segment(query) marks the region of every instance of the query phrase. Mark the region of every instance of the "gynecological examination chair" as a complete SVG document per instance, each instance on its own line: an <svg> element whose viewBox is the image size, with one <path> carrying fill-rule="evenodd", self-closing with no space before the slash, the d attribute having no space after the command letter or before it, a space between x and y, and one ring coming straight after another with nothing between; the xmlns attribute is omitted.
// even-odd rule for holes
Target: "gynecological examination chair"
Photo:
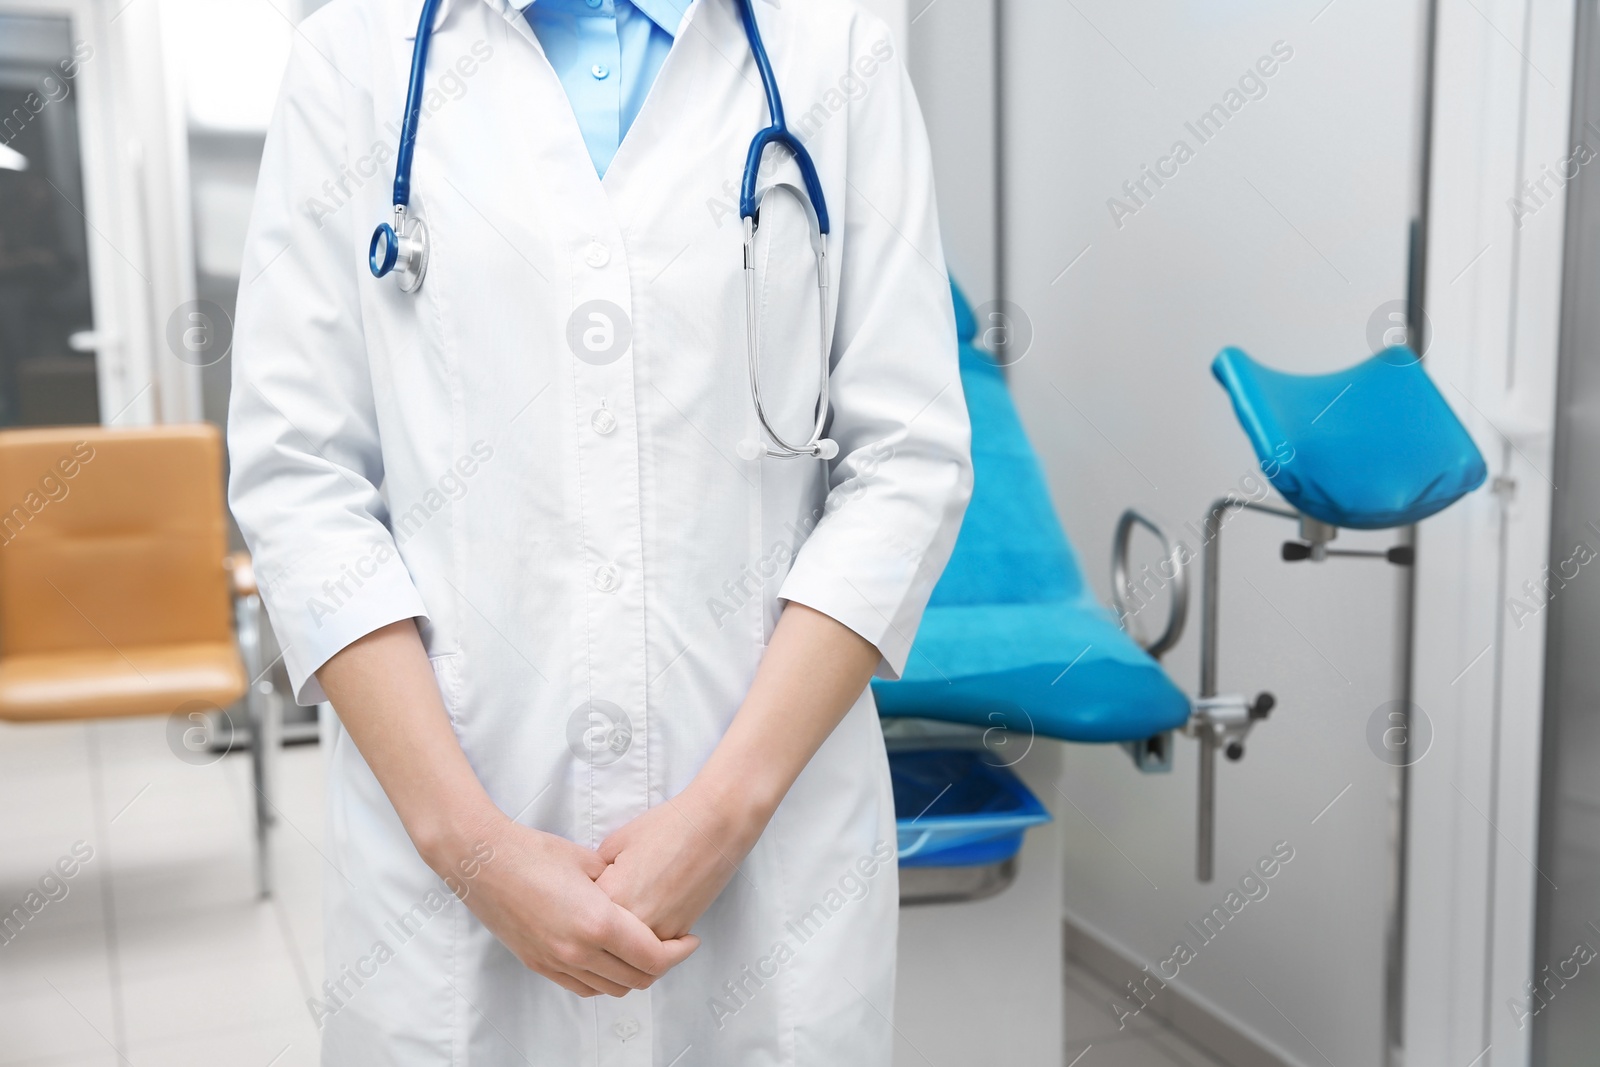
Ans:
<svg viewBox="0 0 1600 1067"><path fill-rule="evenodd" d="M1483 459L1416 357L1399 347L1330 375L1283 375L1227 348L1212 365L1280 502L1224 497L1209 507L1201 546L1169 540L1156 522L1129 510L1113 534L1112 609L1096 601L1058 519L1039 463L1024 433L1000 366L978 344L978 327L960 292L955 293L961 372L972 424L975 489L954 553L932 596L901 679L872 682L888 745L897 817L902 905L899 983L895 1014L908 1065L925 1061L919 1050L938 1048L951 1062L1048 1062L1060 1049L1062 870L1082 857L1064 855L1061 834L1027 833L1051 817L1027 785L1046 793L1058 781L1060 762L1039 739L1121 746L1143 773L1170 771L1177 732L1195 738L1200 755L1196 874L1202 883L1212 878L1217 754L1242 759L1248 734L1274 707L1271 695L1217 694L1219 567L1224 526L1245 511L1294 521L1298 536L1283 543L1282 559L1295 565L1370 556L1369 566L1411 565L1409 537L1387 551L1340 549L1337 530L1403 527L1438 512L1484 482ZM1191 700L1157 662L1184 634L1191 569L1201 563L1200 692ZM1159 564L1131 573L1130 546L1141 528L1161 545ZM1126 632L1158 609L1168 609L1154 636Z"/></svg>
<svg viewBox="0 0 1600 1067"><path fill-rule="evenodd" d="M1189 719L1190 703L1151 656L1120 628L1115 614L1096 601L1061 526L1036 455L1026 438L999 365L975 344L979 328L963 295L954 289L961 375L972 425L974 492L951 559L932 595L901 679L872 683L880 714L886 720L913 718L979 727L986 743L965 747L891 746L890 758L900 829L902 900L913 902L972 899L1000 891L1012 880L1024 830L1050 816L1008 767L1037 736L1093 743L1138 742L1177 729Z"/></svg>
<svg viewBox="0 0 1600 1067"><path fill-rule="evenodd" d="M1343 371L1319 375L1286 374L1261 365L1235 347L1220 352L1212 372L1227 393L1264 472L1288 507L1225 496L1208 509L1203 549L1200 686L1192 702L1156 661L1181 638L1187 611L1189 548L1167 538L1153 521L1129 510L1114 535L1113 611L1098 602L1083 577L996 361L976 346L978 326L960 291L954 290L962 377L972 424L974 493L951 560L932 596L902 678L872 683L881 717L945 721L1020 740L1045 737L1080 743L1121 743L1145 772L1169 770L1175 730L1200 741L1197 876L1211 880L1216 753L1240 759L1248 731L1274 708L1272 694L1228 695L1216 693L1219 570L1222 527L1232 514L1246 509L1296 521L1299 537L1283 543L1282 559L1291 562L1367 556L1408 567L1414 549L1403 543L1385 551L1339 549L1332 546L1340 527L1367 530L1406 527L1438 512L1483 483L1487 472L1482 456L1410 348L1394 346ZM900 833L903 900L946 900L997 892L1008 885L1025 828L1049 819L1042 806L985 746L952 749L890 747ZM1171 600L1165 627L1142 645L1123 629L1138 582L1129 572L1129 545L1140 525L1162 539L1164 555L1158 584Z"/></svg>

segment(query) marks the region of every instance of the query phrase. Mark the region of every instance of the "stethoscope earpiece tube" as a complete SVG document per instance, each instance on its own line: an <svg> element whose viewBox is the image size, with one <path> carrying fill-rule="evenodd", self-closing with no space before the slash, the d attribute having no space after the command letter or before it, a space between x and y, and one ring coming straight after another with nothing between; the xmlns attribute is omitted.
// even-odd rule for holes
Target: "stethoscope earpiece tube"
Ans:
<svg viewBox="0 0 1600 1067"><path fill-rule="evenodd" d="M760 330L754 242L758 226L758 212L744 218L743 262L746 298L747 364L752 402L760 426L770 443L764 446L763 454L776 458L815 458L830 460L838 454L837 443L823 437L829 414L829 313L827 238L825 234L817 234L816 255L817 282L819 305L819 376L815 421L806 444L796 446L788 442L767 419L761 394L760 373ZM748 448L742 442L739 451L743 457ZM774 186L789 189L793 186Z"/></svg>
<svg viewBox="0 0 1600 1067"><path fill-rule="evenodd" d="M442 0L423 0L415 41L408 83L406 104L396 161L396 173L393 190L393 202L396 207L409 206L412 163L425 88L426 63L437 10Z"/></svg>
<svg viewBox="0 0 1600 1067"><path fill-rule="evenodd" d="M769 441L757 453L776 458L817 458L828 462L838 455L838 443L823 437L829 413L830 346L827 241L829 218L821 183L809 152L787 127L779 89L750 0L738 0L740 18L763 85L771 124L757 133L749 146L741 184L740 212L744 225L743 259L746 284L747 360L752 400L758 422ZM820 307L820 372L815 423L808 441L802 446L791 445L767 420L760 390L760 334L754 258L754 237L759 224L758 180L763 153L771 144L779 144L789 150L801 174L817 235L816 253ZM741 442L740 455L748 451L754 442Z"/></svg>

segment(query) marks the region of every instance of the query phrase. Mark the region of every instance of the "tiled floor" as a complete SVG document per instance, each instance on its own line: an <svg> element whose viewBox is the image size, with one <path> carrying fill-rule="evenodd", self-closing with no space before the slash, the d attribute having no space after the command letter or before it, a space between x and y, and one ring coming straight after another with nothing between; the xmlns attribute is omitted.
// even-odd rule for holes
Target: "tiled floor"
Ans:
<svg viewBox="0 0 1600 1067"><path fill-rule="evenodd" d="M1073 1067L1224 1067L1220 1062L1210 1057L1152 1018L1140 1017L1131 1020L1120 1030L1111 1004L1125 1002L1126 997L1103 983L1091 973L1069 963L1065 968L1064 1025L1067 1043L1063 1064Z"/></svg>
<svg viewBox="0 0 1600 1067"><path fill-rule="evenodd" d="M0 915L31 904L37 913L0 947L0 1066L77 1067L301 1067L317 1063L317 1033L306 1002L321 979L321 759L315 745L284 750L276 793L281 817L274 844L278 892L268 904L254 898L249 762L239 754L199 767L174 756L162 721L0 727ZM1154 1022L1141 1020L1121 1032L1107 1006L1117 995L1087 973L1068 967L1065 1012L1068 1045L1062 1063L1082 1067L1219 1067ZM75 849L80 861L69 879L46 877L64 859L71 870Z"/></svg>
<svg viewBox="0 0 1600 1067"><path fill-rule="evenodd" d="M0 911L10 912L74 846L93 855L65 885L47 885L54 897L10 941L0 944L0 1063L64 1067L115 1065L298 1067L317 1064L317 1034L305 1003L320 974L320 836L321 768L316 747L287 749L279 765L283 820L276 834L279 893L266 905L255 899L248 759L237 754L200 767L180 760L168 745L163 720L128 720L79 725L0 726Z"/></svg>

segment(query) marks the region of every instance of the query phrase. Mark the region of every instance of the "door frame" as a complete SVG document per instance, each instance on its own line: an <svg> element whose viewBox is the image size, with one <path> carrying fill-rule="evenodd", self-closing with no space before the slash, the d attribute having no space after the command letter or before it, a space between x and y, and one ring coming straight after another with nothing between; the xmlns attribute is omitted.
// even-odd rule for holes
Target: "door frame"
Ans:
<svg viewBox="0 0 1600 1067"><path fill-rule="evenodd" d="M1490 468L1490 485L1420 527L1417 553L1413 699L1432 725L1432 749L1410 769L1405 947L1404 1063L1523 1067L1529 1062L1531 1027L1519 1030L1506 1004L1533 975L1545 637L1544 613L1518 627L1507 608L1529 579L1537 581L1548 560L1565 205L1560 195L1545 200L1531 218L1513 212L1523 181L1568 153L1576 6L1568 0L1440 0L1427 308L1433 328L1428 368L1478 443Z"/></svg>

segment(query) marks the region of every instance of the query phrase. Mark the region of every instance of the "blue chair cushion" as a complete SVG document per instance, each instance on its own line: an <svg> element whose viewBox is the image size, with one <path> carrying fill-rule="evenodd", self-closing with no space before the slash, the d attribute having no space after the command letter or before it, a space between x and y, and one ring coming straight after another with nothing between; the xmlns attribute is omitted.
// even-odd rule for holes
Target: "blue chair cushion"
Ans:
<svg viewBox="0 0 1600 1067"><path fill-rule="evenodd" d="M1411 349L1396 345L1344 371L1320 375L1291 375L1262 366L1238 348L1225 348L1212 363L1213 373L1226 391L1264 471L1275 488L1298 511L1332 525L1358 529L1379 529L1411 524L1435 514L1483 483L1488 472L1481 454Z"/></svg>
<svg viewBox="0 0 1600 1067"><path fill-rule="evenodd" d="M959 342L966 343L975 341L978 331L978 325L972 308L958 288L953 283L951 287L954 307L957 337Z"/></svg>
<svg viewBox="0 0 1600 1067"><path fill-rule="evenodd" d="M1093 598L1051 503L1042 470L1024 432L999 368L967 339L960 344L960 371L971 420L975 481L972 499L950 562L933 592L901 680L872 683L881 715L930 718L1082 742L1138 741L1183 724L1190 713L1187 698L1118 625L1113 615ZM956 291L957 309L967 305Z"/></svg>

